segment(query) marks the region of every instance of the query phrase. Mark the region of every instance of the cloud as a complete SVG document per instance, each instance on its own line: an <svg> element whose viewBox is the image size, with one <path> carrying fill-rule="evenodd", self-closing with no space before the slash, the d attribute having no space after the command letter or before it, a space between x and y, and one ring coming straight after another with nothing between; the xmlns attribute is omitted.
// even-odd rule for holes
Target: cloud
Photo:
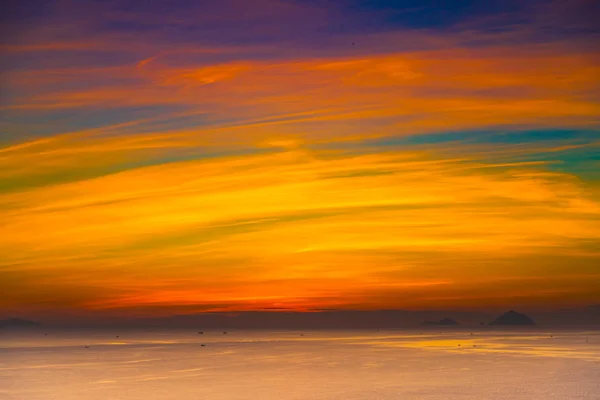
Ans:
<svg viewBox="0 0 600 400"><path fill-rule="evenodd" d="M481 169L481 164L469 160L433 158L425 152L392 152L361 155L320 153L299 148L274 153L174 163L138 168L97 178L39 188L2 196L14 206L1 215L6 228L13 233L2 245L8 261L55 272L54 285L71 276L71 285L100 285L107 288L101 299L80 303L81 307L99 308L131 307L150 303L165 306L202 304L207 297L212 302L228 302L232 308L268 306L274 302L289 307L313 307L312 298L331 297L337 307L355 296L352 292L367 293L361 300L374 307L396 306L393 300L378 300L377 292L427 292L440 284L455 285L468 269L463 264L472 254L503 259L508 252L516 259L503 270L480 271L492 280L484 288L492 298L502 287L493 282L495 278L524 272L517 260L551 254L566 255L588 241L596 244L600 236L596 223L600 215L600 205L569 175L540 170L538 165L512 165ZM584 257L580 268L589 268L599 249L592 247L593 257ZM556 274L573 273L572 264L559 265ZM426 270L439 263L436 277L428 276ZM384 277L393 271L398 275L393 281ZM414 254L410 260L398 258L400 254Z"/></svg>
<svg viewBox="0 0 600 400"><path fill-rule="evenodd" d="M536 18L529 10L516 20L514 10L492 17L458 10L436 28L415 17L416 29L404 20L384 21L387 14L375 6L362 15L342 5L230 1L212 5L183 2L180 8L134 2L62 5L30 18L31 29L0 45L8 61L2 65L0 144L0 218L8 234L0 245L0 268L11 276L0 302L29 310L59 307L87 310L208 310L243 310L276 307L289 309L427 307L441 301L458 306L498 304L506 293L531 304L597 302L588 285L598 280L591 267L597 264L600 208L597 174L599 68L596 53L584 50L591 37L576 33L570 23L557 28L558 36L534 31L557 20L557 9L550 7ZM510 279L530 282L537 273L548 276L538 287L509 286Z"/></svg>

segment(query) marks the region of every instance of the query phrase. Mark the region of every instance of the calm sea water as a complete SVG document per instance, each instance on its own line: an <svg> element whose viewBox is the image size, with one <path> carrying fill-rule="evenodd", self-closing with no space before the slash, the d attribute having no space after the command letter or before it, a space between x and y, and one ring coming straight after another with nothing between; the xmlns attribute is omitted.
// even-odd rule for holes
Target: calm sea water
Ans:
<svg viewBox="0 0 600 400"><path fill-rule="evenodd" d="M537 399L546 400L585 399L600 400L600 331L523 332L413 331L324 331L313 332L231 331L227 333L208 331L201 335L194 331L43 331L18 332L6 330L0 333L0 398L8 400L97 400L185 399L230 400L316 399L347 400Z"/></svg>

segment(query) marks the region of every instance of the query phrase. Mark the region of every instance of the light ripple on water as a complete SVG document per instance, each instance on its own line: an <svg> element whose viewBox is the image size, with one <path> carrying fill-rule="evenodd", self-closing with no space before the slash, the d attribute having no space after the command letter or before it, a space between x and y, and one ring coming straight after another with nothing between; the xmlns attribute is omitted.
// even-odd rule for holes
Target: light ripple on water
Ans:
<svg viewBox="0 0 600 400"><path fill-rule="evenodd" d="M296 332L232 332L226 337L208 331L200 338L193 332L142 333L128 332L116 340L106 339L118 335L106 332L53 333L52 339L31 333L20 337L3 335L0 352L0 394L10 400L44 400L50 398L96 400L110 398L125 400L151 399L272 400L337 399L353 400L366 399L422 399L441 400L474 398L489 399L596 399L594 393L600 392L599 362L600 358L599 333L594 331L549 333L541 332L469 332L460 331L428 332L303 332L303 336Z"/></svg>

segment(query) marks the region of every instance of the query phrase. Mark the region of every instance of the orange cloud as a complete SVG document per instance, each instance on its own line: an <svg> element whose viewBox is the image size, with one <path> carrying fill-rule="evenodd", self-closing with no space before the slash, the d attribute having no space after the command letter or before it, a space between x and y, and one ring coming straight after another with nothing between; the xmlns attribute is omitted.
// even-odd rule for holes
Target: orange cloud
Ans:
<svg viewBox="0 0 600 400"><path fill-rule="evenodd" d="M0 218L6 233L0 243L0 307L13 310L78 309L117 313L155 307L164 310L245 310L272 307L306 310L318 308L428 308L442 302L449 307L498 305L509 297L525 304L583 304L599 301L592 287L598 283L600 196L598 183L555 168L559 157L529 160L531 153L557 153L567 150L596 150L598 140L509 143L430 143L408 147L360 146L365 139L481 129L499 126L597 128L600 67L595 56L570 50L564 43L503 45L467 48L473 32L446 36L416 32L364 36L355 49L340 51L296 50L274 55L272 46L215 46L153 42L154 36L127 41L117 36L102 36L91 41L39 39L51 31L40 30L22 44L2 47L7 55L60 51L64 55L28 69L6 71L2 78L7 95L2 104L11 141L0 149ZM273 13L241 4L259 16L314 11L283 3ZM88 51L99 65L77 64L81 51ZM399 36L425 50L398 50ZM166 21L202 25L192 18L165 16ZM117 61L103 55L112 51L120 56ZM133 22L130 15L118 15L120 21ZM535 280L541 273L548 277L542 283Z"/></svg>
<svg viewBox="0 0 600 400"><path fill-rule="evenodd" d="M530 276L535 273L523 260L534 259L538 266L548 265L550 254L571 260L556 264L553 276L589 271L599 255L597 247L585 251L586 244L600 241L600 204L570 175L539 170L540 164L499 165L494 168L470 160L442 159L420 152L398 152L359 156L313 152L294 147L274 154L193 161L145 167L92 179L2 195L5 206L0 216L11 235L1 244L6 263L53 276L46 284L62 287L89 285L105 288L94 298L82 299L77 308L114 309L153 305L172 309L185 305L227 304L226 309L264 308L276 304L299 309L323 306L343 307L359 298L365 308L400 308L407 300L387 297L390 290L422 296L420 307L446 294L445 286L473 290L473 285L485 285L485 294L480 294L482 307L503 288L494 281L507 276ZM467 265L474 256L486 262L486 268L477 271L486 284L466 278L473 272ZM462 305L465 297L448 295L448 304ZM518 295L537 299L535 291L522 288ZM548 291L561 289L558 279ZM581 279L598 279L594 274ZM580 260L576 268L572 258Z"/></svg>
<svg viewBox="0 0 600 400"><path fill-rule="evenodd" d="M600 68L589 59L576 54L556 54L545 47L526 55L505 48L477 50L460 49L383 55L362 55L357 58L251 62L241 62L172 68L157 61L141 71L134 66L105 71L115 77L128 77L129 81L116 85L104 84L96 88L66 90L34 95L9 107L28 111L69 109L85 107L129 107L171 105L185 108L188 113L208 115L204 124L216 124L215 128L224 128L228 121L238 121L249 129L234 132L235 139L255 143L266 139L254 136L270 129L266 125L278 125L274 130L283 135L302 135L313 141L317 136L326 139L336 136L336 124L343 128L342 135L372 136L442 130L455 130L509 123L517 125L532 124L551 126L558 124L594 126L600 107L593 94ZM195 132L206 132L206 127L198 126ZM84 70L72 79L86 76ZM258 130L252 127L260 120ZM102 73L90 69L89 74ZM354 123L361 120L360 128Z"/></svg>

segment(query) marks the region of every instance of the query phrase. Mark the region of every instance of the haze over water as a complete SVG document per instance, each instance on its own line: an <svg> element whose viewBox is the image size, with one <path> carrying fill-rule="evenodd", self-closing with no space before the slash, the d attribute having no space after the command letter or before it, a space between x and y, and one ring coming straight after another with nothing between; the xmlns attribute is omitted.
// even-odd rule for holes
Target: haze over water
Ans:
<svg viewBox="0 0 600 400"><path fill-rule="evenodd" d="M0 397L7 400L88 399L140 400L145 399L275 400L280 399L374 400L503 399L597 399L600 392L600 331L545 331L537 329L467 331L432 328L423 330L355 331L227 331L206 331L201 335L192 330L66 330L19 332L7 330L0 335Z"/></svg>

